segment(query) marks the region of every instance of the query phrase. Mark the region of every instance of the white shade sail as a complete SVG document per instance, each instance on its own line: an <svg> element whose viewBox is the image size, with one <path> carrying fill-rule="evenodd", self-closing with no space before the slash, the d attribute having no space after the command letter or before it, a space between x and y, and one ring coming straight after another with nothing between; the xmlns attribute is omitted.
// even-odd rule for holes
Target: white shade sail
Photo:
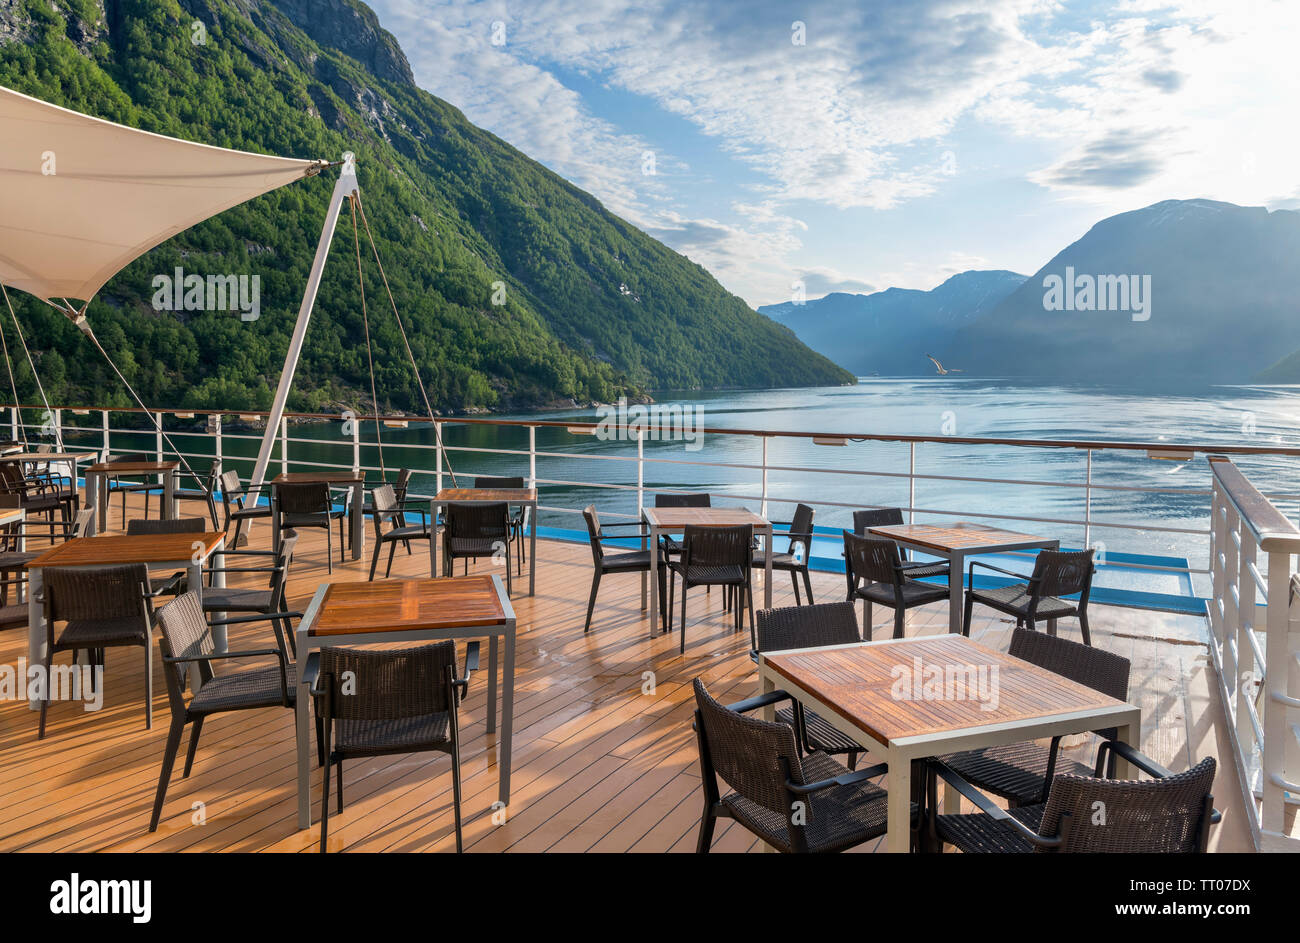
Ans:
<svg viewBox="0 0 1300 943"><path fill-rule="evenodd" d="M49 104L0 86L0 282L48 300L65 298L87 301L116 273L145 252L192 225L254 197L319 171L327 162L265 156L179 140L122 126Z"/></svg>

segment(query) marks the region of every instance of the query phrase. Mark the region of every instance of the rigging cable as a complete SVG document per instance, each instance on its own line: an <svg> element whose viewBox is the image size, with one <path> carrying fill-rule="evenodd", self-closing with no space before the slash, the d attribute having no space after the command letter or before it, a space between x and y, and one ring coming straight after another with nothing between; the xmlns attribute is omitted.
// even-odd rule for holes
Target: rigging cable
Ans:
<svg viewBox="0 0 1300 943"><path fill-rule="evenodd" d="M44 422L53 424L57 449L62 452L63 448L62 433L58 423L54 422L54 414L50 407L45 391L41 382L11 302L4 286L0 283L0 291L3 295L14 325L16 333L22 346L45 409ZM18 407L17 398L15 392L15 406ZM27 441L24 425L24 442Z"/></svg>
<svg viewBox="0 0 1300 943"><path fill-rule="evenodd" d="M437 449L446 465L454 487L458 486L456 476L442 440L440 429L423 382L383 267L368 222L358 191L354 193L357 209L366 232L384 285L409 359L427 412L434 429Z"/></svg>
<svg viewBox="0 0 1300 943"><path fill-rule="evenodd" d="M354 242L358 273L358 279L366 342L373 410L379 459L381 467L381 476L386 479L386 468L384 460L375 376L366 302L357 224L357 197L355 192L349 195L349 204L351 209L352 225L354 232Z"/></svg>

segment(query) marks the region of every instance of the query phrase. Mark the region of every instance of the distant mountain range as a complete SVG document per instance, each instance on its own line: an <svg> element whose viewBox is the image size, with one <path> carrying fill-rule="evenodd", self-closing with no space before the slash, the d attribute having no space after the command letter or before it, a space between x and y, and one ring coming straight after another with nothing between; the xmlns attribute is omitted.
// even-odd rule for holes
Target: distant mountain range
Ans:
<svg viewBox="0 0 1300 943"><path fill-rule="evenodd" d="M1028 278L1007 272L965 272L929 292L882 291L869 295L834 295L800 306L781 304L758 309L788 326L812 347L859 374L912 375L935 372L923 354L930 353L965 375L1051 378L1077 382L1171 383L1300 382L1300 213L1197 199L1167 201L1104 219Z"/></svg>

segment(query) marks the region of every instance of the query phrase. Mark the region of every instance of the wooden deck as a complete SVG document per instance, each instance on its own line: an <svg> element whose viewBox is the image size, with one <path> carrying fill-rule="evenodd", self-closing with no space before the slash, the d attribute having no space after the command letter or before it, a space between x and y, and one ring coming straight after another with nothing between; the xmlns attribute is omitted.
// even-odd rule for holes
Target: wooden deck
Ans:
<svg viewBox="0 0 1300 943"><path fill-rule="evenodd" d="M732 633L719 594L691 593L686 655L679 655L677 635L650 638L636 576L605 578L590 635L581 630L592 567L586 544L538 541L537 596L517 590L513 601L519 621L513 792L508 811L495 810L497 745L484 731L486 678L476 675L461 715L466 849L475 852L656 852L693 850L702 799L691 716L691 680L699 676L724 702L755 694L756 676L745 636ZM37 716L24 702L0 701L0 851L317 851L318 829L297 830L293 713L275 709L215 716L206 724L191 778L181 780L179 763L156 834L147 829L170 714L159 662L155 661L155 727L143 729L143 668L137 653L109 650L104 709L89 713L73 702L52 704L46 740L36 740ZM1132 697L1143 709L1143 750L1178 771L1205 755L1229 756L1222 710L1212 686L1200 619L1096 606L1092 608L1093 643L1133 660ZM346 763L346 810L331 818L331 851L453 851L449 758L437 753ZM1221 762L1214 795L1225 817L1210 839L1214 851L1251 850L1233 766ZM303 531L290 580L291 604L301 609L325 577L324 535ZM945 604L909 612L908 635L941 633L948 623ZM1004 651L1012 625L987 613L978 614L972 637ZM715 851L760 851L749 833L726 821L719 823ZM0 664L13 665L26 653L26 629L0 631ZM393 576L427 576L427 546L408 557L399 547ZM231 632L231 647L264 647L270 631L264 624ZM819 600L841 598L843 576L823 574L812 577ZM367 560L335 566L333 581L365 579L368 569ZM774 604L794 604L789 582L777 576ZM892 612L876 608L877 637L885 637ZM271 529L264 522L254 530L253 547L265 546ZM319 771L315 773L313 802L319 804ZM121 526L115 501L109 526ZM491 570L486 560L473 573Z"/></svg>

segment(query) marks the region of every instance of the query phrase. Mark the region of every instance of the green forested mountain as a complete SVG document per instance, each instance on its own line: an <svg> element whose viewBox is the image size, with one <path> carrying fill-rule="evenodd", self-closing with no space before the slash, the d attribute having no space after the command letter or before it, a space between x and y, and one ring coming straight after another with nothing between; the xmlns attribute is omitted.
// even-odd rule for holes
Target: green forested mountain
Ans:
<svg viewBox="0 0 1300 943"><path fill-rule="evenodd" d="M465 119L457 109L415 87L402 52L365 6L350 0L0 0L0 84L44 100L150 131L227 147L295 157L333 159L354 150L368 215L429 392L438 409L527 407L562 400L609 400L622 393L674 388L803 385L847 382L851 377L722 288L706 271L605 210L598 201ZM148 402L162 406L252 408L269 404L334 179L324 174L255 199L170 240L137 261L106 286L88 314L104 344ZM326 271L291 406L302 410L367 400L369 384L350 222L345 212ZM11 291L51 401L127 406L126 395L68 321L35 300ZM261 275L261 318L248 323L231 314L156 312L150 305L152 279L182 266L187 273ZM372 260L365 273L381 408L418 408L415 385ZM34 392L30 372L15 358L22 399ZM505 305L492 304L493 283L505 283Z"/></svg>

